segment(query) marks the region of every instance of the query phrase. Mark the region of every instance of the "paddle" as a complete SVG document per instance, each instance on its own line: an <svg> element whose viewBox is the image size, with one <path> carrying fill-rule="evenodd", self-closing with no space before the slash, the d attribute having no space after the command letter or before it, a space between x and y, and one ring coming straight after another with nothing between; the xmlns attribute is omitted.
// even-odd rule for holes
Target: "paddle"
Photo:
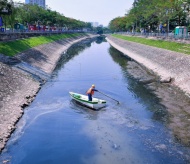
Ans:
<svg viewBox="0 0 190 164"><path fill-rule="evenodd" d="M117 101L119 105L119 101L103 93L97 90L97 92L98 92L104 95L105 96L106 96L112 99L113 100Z"/></svg>

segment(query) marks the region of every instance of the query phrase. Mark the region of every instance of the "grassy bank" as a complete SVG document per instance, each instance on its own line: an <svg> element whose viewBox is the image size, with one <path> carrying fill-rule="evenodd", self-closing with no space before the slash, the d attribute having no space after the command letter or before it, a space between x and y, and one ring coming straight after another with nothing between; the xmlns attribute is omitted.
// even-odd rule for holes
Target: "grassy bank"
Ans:
<svg viewBox="0 0 190 164"><path fill-rule="evenodd" d="M143 38L139 37L130 36L126 36L114 34L111 36L129 41L135 42L151 46L165 49L173 51L182 53L186 54L190 54L190 44L186 44L182 43L172 42L160 40L156 40Z"/></svg>
<svg viewBox="0 0 190 164"><path fill-rule="evenodd" d="M46 36L42 36L34 37L18 40L6 42L1 42L0 45L0 54L3 54L9 56L13 56L20 52L22 52L33 47L37 47L36 46L52 42L58 40L66 38L77 37L75 36L83 35L81 34L55 34L57 35Z"/></svg>

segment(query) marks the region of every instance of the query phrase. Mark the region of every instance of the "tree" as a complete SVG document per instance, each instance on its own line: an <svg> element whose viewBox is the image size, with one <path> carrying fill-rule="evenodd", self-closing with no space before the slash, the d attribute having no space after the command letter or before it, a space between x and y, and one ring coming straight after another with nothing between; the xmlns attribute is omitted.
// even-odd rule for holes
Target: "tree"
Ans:
<svg viewBox="0 0 190 164"><path fill-rule="evenodd" d="M6 31L7 24L11 19L10 15L12 14L13 15L12 11L13 9L13 4L12 0L11 1L5 0L0 0L0 15L3 21L5 28Z"/></svg>
<svg viewBox="0 0 190 164"><path fill-rule="evenodd" d="M13 5L12 1L8 2L8 0L0 0L0 15L10 15L12 11L12 3Z"/></svg>
<svg viewBox="0 0 190 164"><path fill-rule="evenodd" d="M126 27L128 20L128 16L123 16L125 17L120 17L114 18L114 19L110 21L109 26L109 28L113 31L126 31L127 29L127 25Z"/></svg>
<svg viewBox="0 0 190 164"><path fill-rule="evenodd" d="M173 25L173 27L179 25L187 25L187 17L189 16L190 8L190 0L135 0L133 4L133 7L128 12L126 15L127 17L125 21L126 25L125 29L128 28L138 31L138 29L142 28L147 29L151 31L154 31L158 29L158 25L161 24L166 24L169 31L169 26ZM110 28L115 29L113 30L118 30L122 31L123 27L121 28L122 24L120 19L116 18L110 21Z"/></svg>
<svg viewBox="0 0 190 164"><path fill-rule="evenodd" d="M81 29L87 25L86 22L85 22L71 18L66 17L62 14L59 13L55 11L53 11L49 8L45 9L37 5L27 4L20 4L19 6L14 8L14 12L11 16L15 19L13 20L12 18L12 21L21 23L26 25L27 24L47 25L51 26L55 26L60 29L60 28L64 27L72 29Z"/></svg>

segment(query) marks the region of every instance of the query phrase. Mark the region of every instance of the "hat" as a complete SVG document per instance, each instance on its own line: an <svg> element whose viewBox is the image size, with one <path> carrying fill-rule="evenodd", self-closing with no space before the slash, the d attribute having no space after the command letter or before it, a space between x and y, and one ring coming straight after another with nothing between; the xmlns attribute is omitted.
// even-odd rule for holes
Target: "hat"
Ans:
<svg viewBox="0 0 190 164"><path fill-rule="evenodd" d="M93 85L92 83L92 87L95 87L94 83Z"/></svg>

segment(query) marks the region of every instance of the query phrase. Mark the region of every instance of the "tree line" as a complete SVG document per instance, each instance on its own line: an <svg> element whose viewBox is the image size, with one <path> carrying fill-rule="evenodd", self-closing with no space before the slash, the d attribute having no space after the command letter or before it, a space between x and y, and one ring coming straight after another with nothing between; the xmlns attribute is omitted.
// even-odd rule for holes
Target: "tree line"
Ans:
<svg viewBox="0 0 190 164"><path fill-rule="evenodd" d="M0 0L0 16L3 20L4 28L8 27L12 29L14 28L15 23L20 23L26 26L29 24L33 25L35 24L49 26L55 26L58 28L65 28L69 30L80 30L84 28L89 28L91 29L92 27L90 22L85 22L72 18L66 17L62 14L56 11L52 11L49 7L45 9L37 5L30 4L16 3L15 3L11 0Z"/></svg>
<svg viewBox="0 0 190 164"><path fill-rule="evenodd" d="M151 32L168 32L173 29L177 26L189 26L190 28L190 0L134 0L133 6L132 7L125 15L125 16L115 18L109 22L109 28L113 31L123 31L140 32L144 31Z"/></svg>

